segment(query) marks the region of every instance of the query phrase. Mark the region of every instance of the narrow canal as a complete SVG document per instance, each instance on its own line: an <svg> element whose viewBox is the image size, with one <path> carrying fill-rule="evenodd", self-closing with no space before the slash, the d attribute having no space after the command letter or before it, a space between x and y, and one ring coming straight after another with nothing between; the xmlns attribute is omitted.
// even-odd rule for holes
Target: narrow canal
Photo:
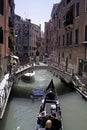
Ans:
<svg viewBox="0 0 87 130"><path fill-rule="evenodd" d="M33 102L32 100L28 98L28 90L31 88L43 88L47 86L52 78L56 87L57 91L59 95L60 103L62 111L62 115L63 123L64 130L86 130L87 128L87 102L83 99L77 94L66 86L65 84L61 83L59 79L55 77L49 72L45 70L38 70L40 71L36 71L35 78L35 80L34 81L30 83L26 83L21 80L20 80L18 84L17 83L18 89L17 87L13 88L14 93L12 92L13 97L10 98L7 106L6 111L2 120L0 120L0 130L35 130L36 120L37 113L39 110L39 106L41 102L41 99L35 99ZM21 96L21 94L24 90L27 94L27 98ZM22 90L22 92L18 91L21 90Z"/></svg>

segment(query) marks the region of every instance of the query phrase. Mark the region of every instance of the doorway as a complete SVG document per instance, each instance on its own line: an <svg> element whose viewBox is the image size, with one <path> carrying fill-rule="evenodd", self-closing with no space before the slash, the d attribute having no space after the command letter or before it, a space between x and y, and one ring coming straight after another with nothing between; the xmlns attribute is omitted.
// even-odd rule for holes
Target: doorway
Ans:
<svg viewBox="0 0 87 130"><path fill-rule="evenodd" d="M66 57L66 62L65 71L67 71L68 67L68 57Z"/></svg>
<svg viewBox="0 0 87 130"><path fill-rule="evenodd" d="M83 68L83 59L79 59L79 62L78 73L81 77L82 76Z"/></svg>

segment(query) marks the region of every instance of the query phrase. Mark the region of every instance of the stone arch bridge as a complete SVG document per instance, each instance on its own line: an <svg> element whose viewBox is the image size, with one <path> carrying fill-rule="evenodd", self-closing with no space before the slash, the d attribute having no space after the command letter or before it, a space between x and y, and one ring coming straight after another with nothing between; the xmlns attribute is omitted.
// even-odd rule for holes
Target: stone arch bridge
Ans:
<svg viewBox="0 0 87 130"><path fill-rule="evenodd" d="M19 67L21 68L17 68L19 69L15 72L15 82L17 82L21 77L22 76L26 73L28 72L32 72L30 71L35 70L46 69L52 73L53 73L53 75L61 79L61 80L67 82L65 83L70 83L72 80L72 73L68 72L70 73L64 71L64 70L61 69L57 67L51 66L47 65L49 64L44 64L40 63L39 65L36 64L32 66L33 65L27 65L29 64Z"/></svg>

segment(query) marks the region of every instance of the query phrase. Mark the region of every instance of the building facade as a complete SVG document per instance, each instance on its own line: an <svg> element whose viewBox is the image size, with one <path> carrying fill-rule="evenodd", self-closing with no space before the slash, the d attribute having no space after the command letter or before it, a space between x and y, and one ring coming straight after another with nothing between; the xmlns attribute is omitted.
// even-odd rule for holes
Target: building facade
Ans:
<svg viewBox="0 0 87 130"><path fill-rule="evenodd" d="M44 38L45 40L44 36L45 38L44 34L45 34L42 30L41 35L41 45L39 51L40 49L40 54L39 58L40 56L40 61L43 61L44 60L45 50L45 43Z"/></svg>
<svg viewBox="0 0 87 130"><path fill-rule="evenodd" d="M12 51L13 53L14 47L14 28L13 30L14 22L14 11L15 7L14 0L0 0L0 76L2 77L7 71L7 67L9 60L9 56Z"/></svg>
<svg viewBox="0 0 87 130"><path fill-rule="evenodd" d="M70 70L74 72L72 73L78 73L76 74L82 75L85 77L86 77L87 69L87 0L61 0L61 2L57 4L54 4L53 7L51 15L52 22L53 28L53 32L51 36L51 39L53 47L55 46L55 63L56 65L60 65L64 67L66 72Z"/></svg>
<svg viewBox="0 0 87 130"><path fill-rule="evenodd" d="M39 26L35 24L32 23L31 25L30 32L30 42L29 46L30 50L29 52L29 56L32 57L35 62L36 62L37 55L38 57L39 55L39 54L41 50L40 51L41 43L41 26Z"/></svg>
<svg viewBox="0 0 87 130"><path fill-rule="evenodd" d="M21 63L22 64L26 64L30 62L32 58L35 62L36 58L36 52L38 52L39 53L41 41L41 27L35 24L31 23L31 20L29 19L25 19L25 20L20 17L21 16L15 15L15 49L16 55L18 55L20 59Z"/></svg>
<svg viewBox="0 0 87 130"><path fill-rule="evenodd" d="M25 62L25 64L29 62L29 49L30 35L30 31L29 33L30 29L31 21L27 19L25 20L23 20L20 16L16 15L15 16L15 21L14 19L15 23L15 52L18 57L19 55L20 61L24 64Z"/></svg>

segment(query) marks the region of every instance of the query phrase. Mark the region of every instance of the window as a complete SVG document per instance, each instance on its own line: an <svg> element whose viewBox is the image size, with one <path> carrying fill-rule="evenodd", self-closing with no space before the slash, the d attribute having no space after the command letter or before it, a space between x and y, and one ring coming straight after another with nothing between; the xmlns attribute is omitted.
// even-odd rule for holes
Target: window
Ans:
<svg viewBox="0 0 87 130"><path fill-rule="evenodd" d="M67 5L71 0L66 0Z"/></svg>
<svg viewBox="0 0 87 130"><path fill-rule="evenodd" d="M62 58L64 58L64 53L62 53Z"/></svg>
<svg viewBox="0 0 87 130"><path fill-rule="evenodd" d="M76 17L80 16L79 15L79 3L76 3Z"/></svg>
<svg viewBox="0 0 87 130"><path fill-rule="evenodd" d="M55 13L52 18L53 19L55 20Z"/></svg>
<svg viewBox="0 0 87 130"><path fill-rule="evenodd" d="M28 27L28 23L24 23L23 25L24 27Z"/></svg>
<svg viewBox="0 0 87 130"><path fill-rule="evenodd" d="M79 30L78 28L75 32L75 44L78 44L79 40Z"/></svg>
<svg viewBox="0 0 87 130"><path fill-rule="evenodd" d="M49 39L48 41L48 37L46 40L46 43L48 43Z"/></svg>
<svg viewBox="0 0 87 130"><path fill-rule="evenodd" d="M60 45L60 35L58 39L59 43L59 47Z"/></svg>
<svg viewBox="0 0 87 130"><path fill-rule="evenodd" d="M69 45L72 45L72 30L70 33L70 38Z"/></svg>
<svg viewBox="0 0 87 130"><path fill-rule="evenodd" d="M11 5L11 0L8 0L10 7Z"/></svg>
<svg viewBox="0 0 87 130"><path fill-rule="evenodd" d="M63 18L63 22L66 20L66 16L64 14Z"/></svg>
<svg viewBox="0 0 87 130"><path fill-rule="evenodd" d="M0 66L1 64L1 53L0 55Z"/></svg>
<svg viewBox="0 0 87 130"><path fill-rule="evenodd" d="M69 55L69 59L71 59L71 52Z"/></svg>
<svg viewBox="0 0 87 130"><path fill-rule="evenodd" d="M87 24L85 27L85 41L87 41Z"/></svg>
<svg viewBox="0 0 87 130"><path fill-rule="evenodd" d="M0 0L0 14L3 15L4 7L4 0Z"/></svg>
<svg viewBox="0 0 87 130"><path fill-rule="evenodd" d="M8 46L11 51L15 50L14 49L13 43L11 38L9 36L8 38Z"/></svg>
<svg viewBox="0 0 87 130"><path fill-rule="evenodd" d="M71 31L67 33L66 45L72 45L72 31Z"/></svg>
<svg viewBox="0 0 87 130"><path fill-rule="evenodd" d="M87 24L85 27L85 41L87 41Z"/></svg>
<svg viewBox="0 0 87 130"><path fill-rule="evenodd" d="M21 23L15 23L15 25L17 28L20 24Z"/></svg>
<svg viewBox="0 0 87 130"><path fill-rule="evenodd" d="M61 28L61 23L60 18L58 22L58 27Z"/></svg>
<svg viewBox="0 0 87 130"><path fill-rule="evenodd" d="M0 43L3 43L3 31L1 26L0 29Z"/></svg>
<svg viewBox="0 0 87 130"><path fill-rule="evenodd" d="M65 43L65 35L63 35L63 47Z"/></svg>
<svg viewBox="0 0 87 130"><path fill-rule="evenodd" d="M87 12L87 0L85 0L85 12Z"/></svg>
<svg viewBox="0 0 87 130"><path fill-rule="evenodd" d="M59 56L60 58L60 54L59 52Z"/></svg>
<svg viewBox="0 0 87 130"><path fill-rule="evenodd" d="M11 17L9 17L8 22L8 26L12 28L13 28L13 25Z"/></svg>
<svg viewBox="0 0 87 130"><path fill-rule="evenodd" d="M86 47L85 54L85 58L87 61L87 49Z"/></svg>
<svg viewBox="0 0 87 130"><path fill-rule="evenodd" d="M63 0L63 7L65 7L65 0Z"/></svg>
<svg viewBox="0 0 87 130"><path fill-rule="evenodd" d="M67 33L66 44L67 46L69 43L69 33Z"/></svg>
<svg viewBox="0 0 87 130"><path fill-rule="evenodd" d="M15 31L15 35L18 35L19 34L19 30L17 28Z"/></svg>

